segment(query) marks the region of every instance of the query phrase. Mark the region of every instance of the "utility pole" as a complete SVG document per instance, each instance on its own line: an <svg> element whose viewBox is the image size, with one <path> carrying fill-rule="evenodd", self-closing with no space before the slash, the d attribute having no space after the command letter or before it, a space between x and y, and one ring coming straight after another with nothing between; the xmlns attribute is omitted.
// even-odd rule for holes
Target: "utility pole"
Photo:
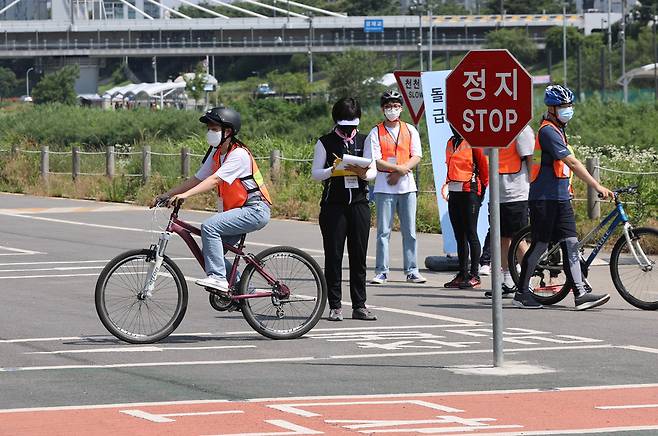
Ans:
<svg viewBox="0 0 658 436"><path fill-rule="evenodd" d="M152 60L152 64L154 76L154 83L157 83L158 79L157 68L157 57L155 56L153 56Z"/></svg>
<svg viewBox="0 0 658 436"><path fill-rule="evenodd" d="M432 71L433 55L433 22L432 9L428 0L428 6L429 28L429 37L428 42L429 54L428 67L428 71ZM654 25L654 30L656 29ZM655 31L654 32L655 37Z"/></svg>
<svg viewBox="0 0 658 436"><path fill-rule="evenodd" d="M313 27L313 16L309 16L309 43L308 47L309 63L309 82L313 84Z"/></svg>
<svg viewBox="0 0 658 436"><path fill-rule="evenodd" d="M566 26L566 4L567 3L563 2L563 72L564 78L563 80L565 88L567 85L567 49Z"/></svg>
<svg viewBox="0 0 658 436"><path fill-rule="evenodd" d="M658 51L656 51L656 5L654 5L652 9L653 29L653 79L654 99L658 100Z"/></svg>
<svg viewBox="0 0 658 436"><path fill-rule="evenodd" d="M418 45L419 49L420 69L420 71L423 71L423 61L422 46L423 42L422 31L422 14L421 1L418 1L417 5L418 9L419 23L419 40Z"/></svg>
<svg viewBox="0 0 658 436"><path fill-rule="evenodd" d="M626 58L626 43L625 38L626 4L626 0L622 0L622 16L620 36L621 36L621 45L622 67L623 95L623 99L624 103L628 103L628 82L626 78L626 64L625 66Z"/></svg>

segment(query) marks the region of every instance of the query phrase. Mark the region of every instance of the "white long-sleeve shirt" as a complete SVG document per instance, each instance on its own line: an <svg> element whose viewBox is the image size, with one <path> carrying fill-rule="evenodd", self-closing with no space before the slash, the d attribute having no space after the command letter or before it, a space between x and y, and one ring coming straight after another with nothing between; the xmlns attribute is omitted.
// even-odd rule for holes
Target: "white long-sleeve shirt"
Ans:
<svg viewBox="0 0 658 436"><path fill-rule="evenodd" d="M319 181L325 180L331 177L332 167L325 168L326 158L327 160L326 150L322 142L318 140L315 147L312 169L312 178ZM374 159L370 164L367 171L365 180L370 181L374 180L377 174L377 171ZM368 145L364 144L364 148L363 157L372 159L372 148Z"/></svg>

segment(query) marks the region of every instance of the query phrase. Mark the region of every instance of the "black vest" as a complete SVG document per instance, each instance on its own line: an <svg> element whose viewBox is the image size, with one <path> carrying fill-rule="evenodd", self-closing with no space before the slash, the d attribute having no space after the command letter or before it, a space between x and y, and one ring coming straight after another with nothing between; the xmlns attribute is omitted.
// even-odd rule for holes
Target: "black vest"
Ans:
<svg viewBox="0 0 658 436"><path fill-rule="evenodd" d="M337 177L331 177L323 181L324 187L320 205L331 203L336 204L351 204L363 202L367 202L368 182L359 178L358 181L359 188L346 189L343 175ZM348 146L345 143L334 131L319 138L325 149L326 155L325 168L331 168L337 155L340 159L345 154L351 154L356 156L363 157L364 145L366 136L359 133L353 139L354 143Z"/></svg>

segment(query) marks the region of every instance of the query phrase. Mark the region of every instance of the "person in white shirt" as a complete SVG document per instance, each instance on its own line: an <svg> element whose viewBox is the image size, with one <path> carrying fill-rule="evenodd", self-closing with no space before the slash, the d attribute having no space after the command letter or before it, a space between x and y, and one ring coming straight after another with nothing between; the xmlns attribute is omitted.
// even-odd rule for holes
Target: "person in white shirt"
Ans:
<svg viewBox="0 0 658 436"><path fill-rule="evenodd" d="M235 110L218 106L207 111L199 120L207 126L206 139L210 147L198 172L191 178L154 199L153 205L166 201L170 204L175 204L191 196L214 189L222 200L223 210L204 221L201 226L202 247L207 277L196 281L197 285L223 292L228 291L229 285L226 278L227 264L224 257L223 243L236 244L243 234L261 229L269 222L271 199L255 160L246 146L236 138L241 126L241 117Z"/></svg>
<svg viewBox="0 0 658 436"><path fill-rule="evenodd" d="M422 152L419 133L413 126L400 120L400 116L403 110L401 94L393 89L384 92L380 99L380 105L385 119L372 129L366 140L366 151L372 149L372 158L376 160L377 169L374 190L377 218L377 234L375 275L369 283L382 284L388 280L389 268L389 243L393 219L396 210L400 221L400 230L402 234L403 252L403 266L407 282L422 283L426 281L419 273L417 263L416 217L417 199L417 189L412 170L420 163Z"/></svg>

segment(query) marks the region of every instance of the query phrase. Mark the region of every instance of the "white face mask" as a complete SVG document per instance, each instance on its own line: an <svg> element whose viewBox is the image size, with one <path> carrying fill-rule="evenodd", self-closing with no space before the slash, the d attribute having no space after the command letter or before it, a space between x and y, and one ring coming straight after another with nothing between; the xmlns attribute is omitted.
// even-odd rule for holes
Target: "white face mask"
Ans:
<svg viewBox="0 0 658 436"><path fill-rule="evenodd" d="M566 108L561 108L557 110L557 116L560 121L565 124L569 122L572 118L574 114L574 110L573 107L568 107Z"/></svg>
<svg viewBox="0 0 658 436"><path fill-rule="evenodd" d="M216 131L212 130L208 130L206 136L207 143L211 146L216 148L217 147L223 142L223 133L221 132Z"/></svg>
<svg viewBox="0 0 658 436"><path fill-rule="evenodd" d="M384 110L384 114L388 120L392 122L398 120L402 111L401 107L400 109L394 108L390 108L392 109L386 109Z"/></svg>

